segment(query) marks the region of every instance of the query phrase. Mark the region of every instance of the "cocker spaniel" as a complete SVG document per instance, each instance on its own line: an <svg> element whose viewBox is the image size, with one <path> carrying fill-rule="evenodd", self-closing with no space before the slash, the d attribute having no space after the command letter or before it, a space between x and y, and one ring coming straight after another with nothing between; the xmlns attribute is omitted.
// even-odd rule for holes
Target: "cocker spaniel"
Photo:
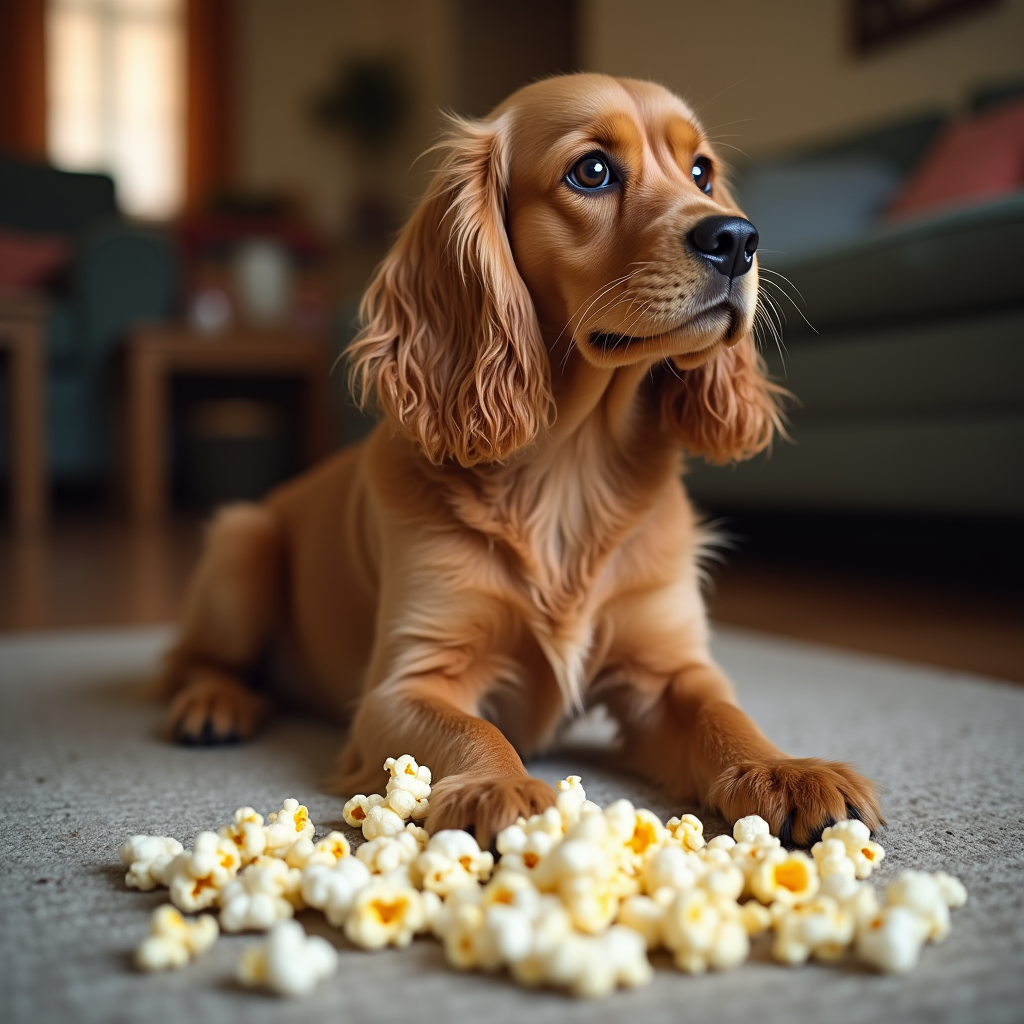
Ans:
<svg viewBox="0 0 1024 1024"><path fill-rule="evenodd" d="M375 275L362 301L362 328L348 355L354 393L384 413L374 433L252 505L228 507L215 518L189 594L177 643L164 663L172 729L186 742L216 741L251 734L268 699L250 685L257 664L272 662L270 690L322 713L352 720L336 783L342 792L375 791L385 757L408 751L435 770L428 829L472 826L484 846L499 828L553 803L553 791L523 766L578 708L603 704L620 725L619 762L681 800L702 802L731 820L757 812L784 838L808 845L831 820L855 815L876 828L880 810L873 785L846 764L789 757L772 744L739 707L730 682L711 658L697 563L702 535L681 482L683 452L721 463L746 458L766 448L779 424L779 388L767 379L751 333L758 296L757 231L735 206L713 148L688 106L656 84L581 73L539 81L516 92L483 121L452 120L431 186Z"/></svg>

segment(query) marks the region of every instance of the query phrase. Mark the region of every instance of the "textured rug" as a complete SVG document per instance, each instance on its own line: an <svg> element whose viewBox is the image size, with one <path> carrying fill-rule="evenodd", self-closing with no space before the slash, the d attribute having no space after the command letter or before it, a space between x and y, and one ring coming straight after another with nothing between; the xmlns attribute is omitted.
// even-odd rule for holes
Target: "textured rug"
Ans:
<svg viewBox="0 0 1024 1024"><path fill-rule="evenodd" d="M854 761L881 785L888 825L879 838L888 854L874 880L882 884L901 868L945 869L962 877L971 893L944 945L926 947L919 968L907 977L882 977L851 966L788 969L772 963L762 938L749 963L734 973L689 978L660 960L653 985L597 1003L579 1003L557 993L519 990L503 977L457 974L446 967L438 943L418 940L407 950L368 954L352 950L312 912L300 916L308 930L331 935L341 954L340 971L301 1004L240 989L232 979L239 951L252 937L223 937L207 955L183 971L143 977L131 968L131 952L147 932L148 914L164 897L126 890L116 849L129 833L170 834L189 844L197 830L228 820L235 807L249 803L267 812L291 794L306 802L320 834L341 824L341 801L318 788L341 741L338 731L316 722L280 717L254 744L197 751L165 744L156 733L162 710L144 697L140 683L169 635L161 630L29 635L0 639L0 1020L6 1022L245 1021L348 1019L369 1022L400 1020L582 1022L635 1020L796 1021L1021 1021L1024 1012L1024 690L992 681L721 628L715 652L735 680L744 704L775 741L795 755L825 755ZM562 754L531 766L549 782L577 771L593 798L603 803L622 795L665 816L689 809L669 805L660 793ZM709 836L723 825L708 819Z"/></svg>

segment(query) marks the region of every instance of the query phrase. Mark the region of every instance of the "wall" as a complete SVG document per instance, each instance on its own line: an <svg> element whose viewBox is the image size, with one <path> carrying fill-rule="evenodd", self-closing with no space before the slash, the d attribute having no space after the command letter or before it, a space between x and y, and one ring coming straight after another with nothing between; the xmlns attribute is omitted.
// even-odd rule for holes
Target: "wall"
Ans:
<svg viewBox="0 0 1024 1024"><path fill-rule="evenodd" d="M402 61L415 88L414 107L406 135L384 173L391 179L389 190L411 200L423 190L423 175L410 171L413 160L429 143L439 128L438 108L449 106L455 87L451 70L451 0L388 0L387 4L349 0L238 0L238 183L252 189L285 188L301 197L313 217L327 227L338 228L357 181L353 158L340 139L320 129L307 114L313 98L330 85L339 63L347 56L368 53L394 54Z"/></svg>
<svg viewBox="0 0 1024 1024"><path fill-rule="evenodd" d="M960 106L967 91L977 83L1024 76L1024 0L1006 0L996 8L939 25L912 41L900 42L861 59L852 53L847 40L847 0L734 0L722 5L700 0L585 0L582 47L583 63L588 70L658 80L692 102L711 136L754 156L817 140L929 107Z"/></svg>

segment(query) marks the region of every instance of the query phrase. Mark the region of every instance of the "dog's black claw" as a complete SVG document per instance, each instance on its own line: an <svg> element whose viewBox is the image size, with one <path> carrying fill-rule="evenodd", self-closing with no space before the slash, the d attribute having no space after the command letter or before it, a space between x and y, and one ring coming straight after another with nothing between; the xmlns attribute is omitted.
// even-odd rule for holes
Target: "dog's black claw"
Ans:
<svg viewBox="0 0 1024 1024"><path fill-rule="evenodd" d="M858 808L848 803L846 807L848 818L854 820L863 821L862 814Z"/></svg>
<svg viewBox="0 0 1024 1024"><path fill-rule="evenodd" d="M197 732L188 732L180 730L176 733L175 738L180 745L195 747L203 747L238 744L242 738L234 731L221 735L216 733L211 722L207 720L203 724L201 729Z"/></svg>
<svg viewBox="0 0 1024 1024"><path fill-rule="evenodd" d="M792 847L792 834L795 812L791 810L782 825L779 832L779 838L782 846L788 848Z"/></svg>

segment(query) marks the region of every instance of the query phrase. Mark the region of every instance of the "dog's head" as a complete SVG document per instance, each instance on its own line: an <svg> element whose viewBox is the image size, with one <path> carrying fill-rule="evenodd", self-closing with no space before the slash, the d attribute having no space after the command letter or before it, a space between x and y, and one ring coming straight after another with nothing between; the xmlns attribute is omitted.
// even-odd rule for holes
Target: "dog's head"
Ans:
<svg viewBox="0 0 1024 1024"><path fill-rule="evenodd" d="M662 422L693 451L720 462L744 457L767 446L777 423L776 388L767 381L751 337L758 289L757 232L734 205L713 150L689 109L676 96L653 84L594 75L570 75L545 80L520 89L483 122L453 121L432 186L372 281L362 304L363 330L350 351L356 396L365 402L374 394L385 413L437 463L452 457L464 466L501 460L533 441L554 414L550 383L570 346L596 367L656 364Z"/></svg>

